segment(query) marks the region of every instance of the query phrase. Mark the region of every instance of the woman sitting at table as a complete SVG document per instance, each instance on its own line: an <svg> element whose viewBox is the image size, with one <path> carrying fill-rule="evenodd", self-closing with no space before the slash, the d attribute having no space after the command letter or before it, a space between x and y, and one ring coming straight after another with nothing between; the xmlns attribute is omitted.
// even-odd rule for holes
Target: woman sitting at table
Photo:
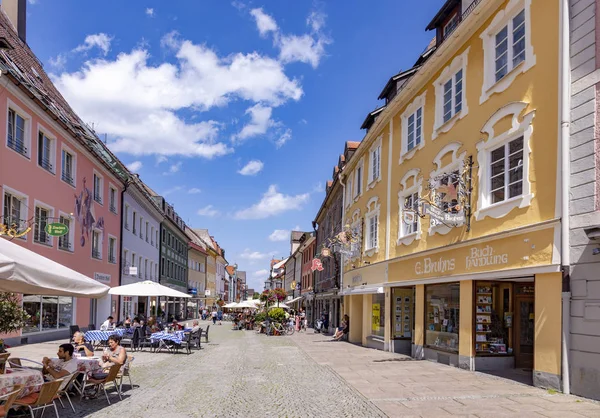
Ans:
<svg viewBox="0 0 600 418"><path fill-rule="evenodd" d="M85 342L84 335L83 333L78 331L74 333L73 338L74 352L86 357L90 357L94 356L94 348L89 342Z"/></svg>
<svg viewBox="0 0 600 418"><path fill-rule="evenodd" d="M102 359L103 363L100 365L104 369L111 369L109 368L116 364L122 365L126 363L127 355L125 348L120 345L120 337L114 334L108 337L108 349L103 354ZM96 377L93 375L94 379Z"/></svg>

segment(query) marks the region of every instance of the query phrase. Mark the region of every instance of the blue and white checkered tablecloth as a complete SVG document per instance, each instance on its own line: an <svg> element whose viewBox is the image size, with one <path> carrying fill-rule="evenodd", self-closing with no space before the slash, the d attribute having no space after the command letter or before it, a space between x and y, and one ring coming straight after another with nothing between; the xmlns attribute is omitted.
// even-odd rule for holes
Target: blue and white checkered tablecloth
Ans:
<svg viewBox="0 0 600 418"><path fill-rule="evenodd" d="M113 330L105 331L95 330L91 331L87 331L84 335L85 341L104 341L108 340L109 336L114 335L121 337L124 335L127 330L125 329L115 329Z"/></svg>
<svg viewBox="0 0 600 418"><path fill-rule="evenodd" d="M182 331L176 331L173 333L159 332L151 334L150 338L152 342L159 340L166 340L171 341L178 344L181 344L183 339L184 339L184 332Z"/></svg>

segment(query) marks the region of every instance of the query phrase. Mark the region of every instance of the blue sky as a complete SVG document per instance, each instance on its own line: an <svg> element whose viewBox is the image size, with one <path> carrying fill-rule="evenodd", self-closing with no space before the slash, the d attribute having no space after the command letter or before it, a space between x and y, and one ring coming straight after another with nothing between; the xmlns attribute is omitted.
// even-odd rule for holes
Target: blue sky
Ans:
<svg viewBox="0 0 600 418"><path fill-rule="evenodd" d="M111 149L152 188L166 197L191 227L208 228L226 252L228 261L247 271L251 287L262 282L271 256L282 257L289 254L289 231L297 227L308 231L325 194L323 188L347 140L360 140L365 134L359 128L367 113L382 104L376 99L390 76L412 65L434 34L423 30L441 6L444 0L351 2L182 0L176 1L121 1L83 2L75 0L28 0L28 41L76 112L102 136L106 133Z"/></svg>

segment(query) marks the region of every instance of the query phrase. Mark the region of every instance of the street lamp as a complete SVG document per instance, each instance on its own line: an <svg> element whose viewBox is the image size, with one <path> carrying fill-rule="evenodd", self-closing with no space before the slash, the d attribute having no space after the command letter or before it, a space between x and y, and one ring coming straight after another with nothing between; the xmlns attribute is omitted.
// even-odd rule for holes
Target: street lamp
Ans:
<svg viewBox="0 0 600 418"><path fill-rule="evenodd" d="M291 288L293 291L293 298L295 298L295 294L296 286L297 285L295 280L293 280L291 284Z"/></svg>

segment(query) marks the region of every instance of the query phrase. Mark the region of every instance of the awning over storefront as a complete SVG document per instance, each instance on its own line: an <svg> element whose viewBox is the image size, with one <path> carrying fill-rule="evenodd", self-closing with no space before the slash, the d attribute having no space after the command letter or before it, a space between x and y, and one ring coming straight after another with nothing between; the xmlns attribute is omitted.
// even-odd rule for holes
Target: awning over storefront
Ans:
<svg viewBox="0 0 600 418"><path fill-rule="evenodd" d="M59 296L69 296L93 298L102 298L109 292L109 287L78 272L0 237L0 290L10 292L26 294L37 294Z"/></svg>
<svg viewBox="0 0 600 418"><path fill-rule="evenodd" d="M297 297L290 300L285 301L285 303L289 305L290 304L294 303L302 299L302 296L298 297Z"/></svg>
<svg viewBox="0 0 600 418"><path fill-rule="evenodd" d="M334 297L335 297L339 294L336 292L326 292L324 293L319 293L316 295L316 299L324 299Z"/></svg>
<svg viewBox="0 0 600 418"><path fill-rule="evenodd" d="M369 286L358 286L351 288L346 289L340 294L347 295L370 294L380 293L384 293L384 288L382 283L381 285Z"/></svg>

